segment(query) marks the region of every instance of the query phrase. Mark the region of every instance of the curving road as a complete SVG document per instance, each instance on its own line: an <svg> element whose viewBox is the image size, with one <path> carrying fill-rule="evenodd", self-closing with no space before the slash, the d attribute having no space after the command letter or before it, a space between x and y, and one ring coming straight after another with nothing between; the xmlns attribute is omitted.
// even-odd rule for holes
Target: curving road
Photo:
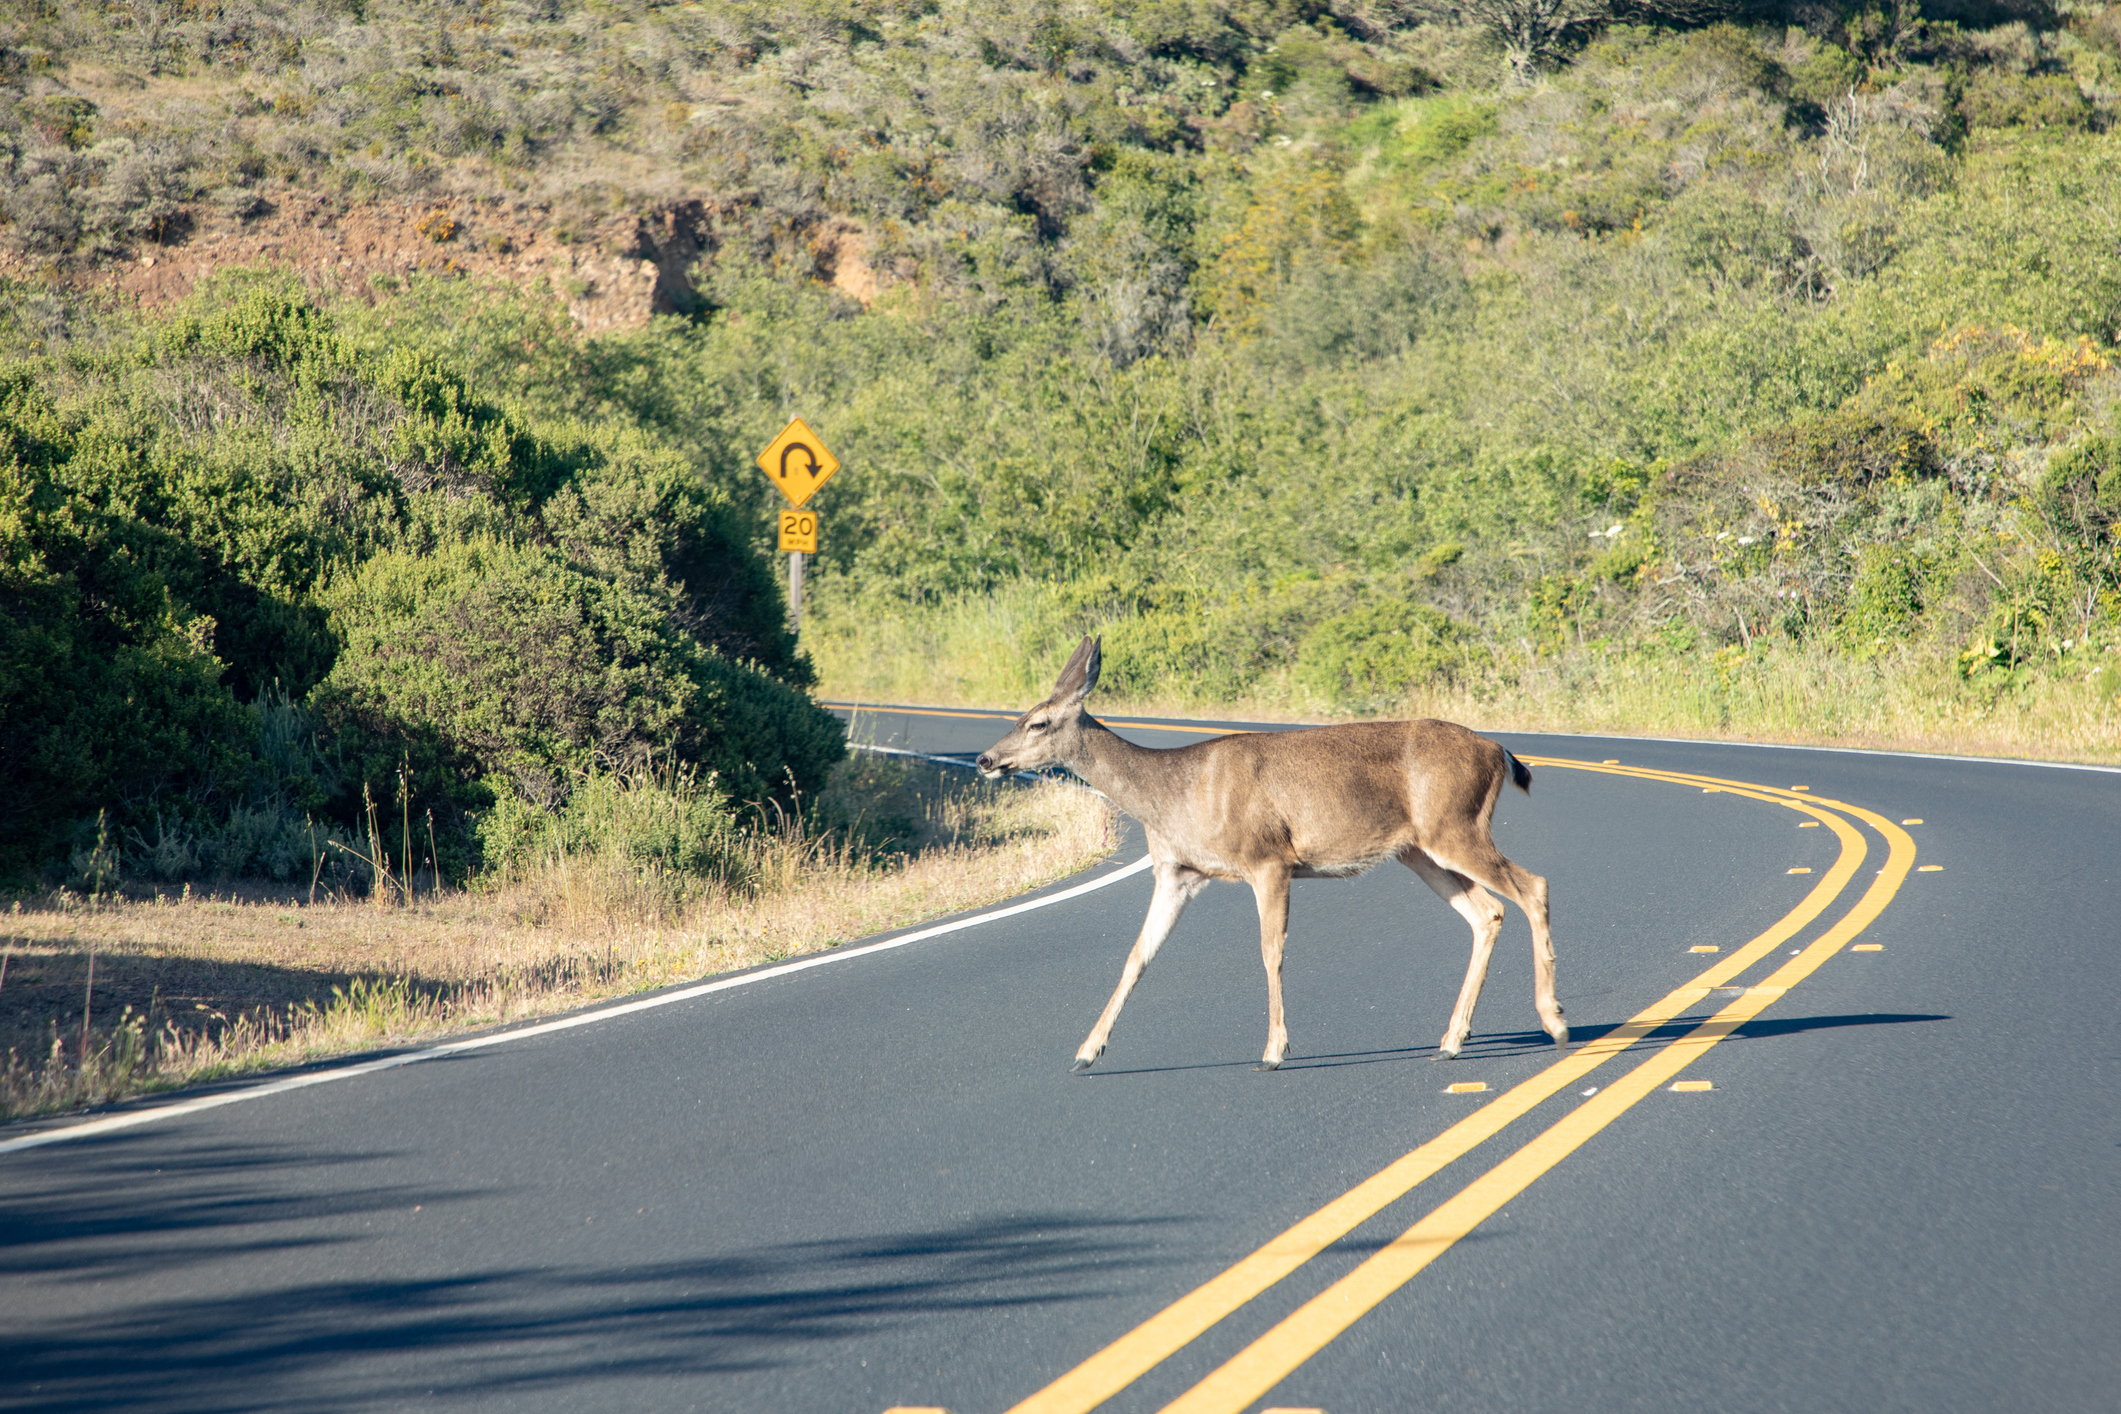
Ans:
<svg viewBox="0 0 2121 1414"><path fill-rule="evenodd" d="M1147 904L1138 836L1090 876L1045 890L1046 906L590 1020L400 1062L123 1127L0 1129L0 1408L177 1410L580 1409L1079 1411L1406 1410L2111 1411L2121 1384L2121 1044L2112 1021L2121 983L2112 900L2121 848L2121 775L2095 770L1811 750L1500 734L1536 773L1531 799L1506 793L1496 830L1504 851L1551 880L1571 1048L1547 1045L1531 1012L1528 934L1512 914L1464 1058L1431 1063L1466 960L1467 928L1404 869L1296 885L1287 973L1291 1061L1260 1073L1265 1000L1249 892L1213 887L1189 911L1093 1072L1066 1073ZM1001 715L862 708L856 736L901 749L967 757L1001 734ZM1155 746L1235 724L1114 723Z"/></svg>

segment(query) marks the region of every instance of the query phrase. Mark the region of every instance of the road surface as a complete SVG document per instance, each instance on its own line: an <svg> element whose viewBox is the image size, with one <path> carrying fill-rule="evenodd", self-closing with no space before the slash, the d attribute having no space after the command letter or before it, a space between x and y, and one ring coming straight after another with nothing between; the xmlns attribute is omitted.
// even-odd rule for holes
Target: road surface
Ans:
<svg viewBox="0 0 2121 1414"><path fill-rule="evenodd" d="M1293 1050L1283 1070L1259 1072L1265 1002L1249 891L1216 885L1189 910L1094 1071L1068 1074L1148 902L1138 835L1049 906L575 1027L28 1148L50 1125L0 1131L0 1408L187 1410L584 1409L781 1412L1330 1410L2112 1411L2121 1385L2121 1051L2114 891L2121 848L2121 774L1816 750L1496 734L1534 769L1531 798L1505 793L1495 831L1505 853L1550 879L1571 1048L1547 1044L1531 1008L1529 933L1513 910L1463 1058L1433 1062L1467 956L1467 927L1403 868L1296 885L1286 975ZM966 757L1002 734L1001 715L862 710L858 739ZM1156 746L1239 724L1141 723L1118 729Z"/></svg>

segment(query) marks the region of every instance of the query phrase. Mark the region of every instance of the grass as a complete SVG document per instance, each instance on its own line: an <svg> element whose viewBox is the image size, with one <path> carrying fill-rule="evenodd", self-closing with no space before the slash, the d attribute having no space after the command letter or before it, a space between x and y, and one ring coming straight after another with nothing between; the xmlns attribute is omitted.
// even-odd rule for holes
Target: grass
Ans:
<svg viewBox="0 0 2121 1414"><path fill-rule="evenodd" d="M1463 681L1418 686L1400 702L1375 704L1374 716L1442 716L1484 729L1747 740L2100 763L2121 763L2121 697L2112 690L2121 655L2094 646L2034 670L1965 680L1945 648L1915 640L1863 658L1820 644L1757 640L1749 652L1734 647L1666 653L1590 647L1488 670ZM828 619L804 639L821 673L820 696L834 700L918 702L1021 710L1046 693L1071 643L1049 642L1030 591L1011 588L983 603L970 597L903 617L864 619L859 645ZM1307 694L1285 671L1262 677L1251 694L1234 701L1182 688L1146 698L1099 692L1095 707L1100 714L1195 715L1226 719L1316 723L1352 719L1354 710Z"/></svg>
<svg viewBox="0 0 2121 1414"><path fill-rule="evenodd" d="M1679 658L1584 653L1536 665L1504 683L1479 683L1417 692L1408 701L1408 713L1461 718L1487 729L1707 738L2110 764L2121 763L2121 699L2064 663L2051 673L1962 681L1953 664L1910 644L1865 660L1806 645L1777 645Z"/></svg>
<svg viewBox="0 0 2121 1414"><path fill-rule="evenodd" d="M828 831L793 817L743 840L737 887L705 880L684 888L602 856L549 855L489 888L417 895L410 904L341 897L309 904L304 890L242 884L135 897L57 893L18 904L4 919L5 972L0 972L0 1119L46 1114L238 1074L419 1041L570 1009L590 1002L787 958L1006 898L1083 868L1110 851L1117 839L1109 805L1072 785L997 786L917 763L858 756L841 771L828 806L843 823Z"/></svg>
<svg viewBox="0 0 2121 1414"><path fill-rule="evenodd" d="M1054 616L1040 588L1019 583L1003 586L990 594L953 595L923 609L894 613L873 611L854 603L841 608L822 595L806 621L802 642L821 678L821 698L994 707L1026 707L1047 691L1073 644L1045 644L1045 627Z"/></svg>

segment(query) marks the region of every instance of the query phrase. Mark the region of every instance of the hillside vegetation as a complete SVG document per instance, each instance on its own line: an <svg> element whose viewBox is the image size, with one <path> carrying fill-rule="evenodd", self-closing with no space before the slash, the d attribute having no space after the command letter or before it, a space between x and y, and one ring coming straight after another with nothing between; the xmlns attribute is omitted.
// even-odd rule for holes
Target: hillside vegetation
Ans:
<svg viewBox="0 0 2121 1414"><path fill-rule="evenodd" d="M1479 720L1928 741L2109 759L2121 753L2121 375L2112 366L2121 325L2121 13L2101 7L1324 3L398 3L15 3L0 42L0 242L7 246L9 739L8 858L85 877L114 852L170 870L312 868L297 828L399 853L431 807L445 872L492 868L614 771L675 801L661 858L705 869L736 802L817 783L840 742L801 688L879 697L1021 699L1081 631L1104 632L1109 684L1133 699L1323 714L1439 707ZM585 339L549 289L424 276L347 288L327 271L224 276L177 311L140 314L95 295L100 272L184 242L197 222L257 220L298 191L308 200L417 203L437 250L480 239L482 211L534 209L569 239L614 212L684 212L700 245L685 308L640 330ZM817 499L825 530L802 657L783 634L754 451L799 411L848 467Z"/></svg>

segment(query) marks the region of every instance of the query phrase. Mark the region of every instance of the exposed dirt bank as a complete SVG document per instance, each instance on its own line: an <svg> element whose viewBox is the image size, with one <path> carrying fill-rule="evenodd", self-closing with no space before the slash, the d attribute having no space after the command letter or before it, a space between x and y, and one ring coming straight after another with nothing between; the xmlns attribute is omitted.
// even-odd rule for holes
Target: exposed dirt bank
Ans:
<svg viewBox="0 0 2121 1414"><path fill-rule="evenodd" d="M497 278L533 289L542 283L561 299L586 333L644 326L653 314L690 312L702 304L693 284L694 267L719 249L721 223L737 213L700 199L670 203L645 212L587 218L539 203L496 198L439 204L390 201L351 206L295 188L258 193L249 212L238 214L207 208L189 210L161 241L102 261L62 264L0 252L0 272L87 289L111 289L151 310L177 302L217 269L261 264L290 267L319 292L374 299L413 273ZM807 243L818 277L866 304L875 298L879 281L866 262L864 233L854 224L834 221L812 233Z"/></svg>

